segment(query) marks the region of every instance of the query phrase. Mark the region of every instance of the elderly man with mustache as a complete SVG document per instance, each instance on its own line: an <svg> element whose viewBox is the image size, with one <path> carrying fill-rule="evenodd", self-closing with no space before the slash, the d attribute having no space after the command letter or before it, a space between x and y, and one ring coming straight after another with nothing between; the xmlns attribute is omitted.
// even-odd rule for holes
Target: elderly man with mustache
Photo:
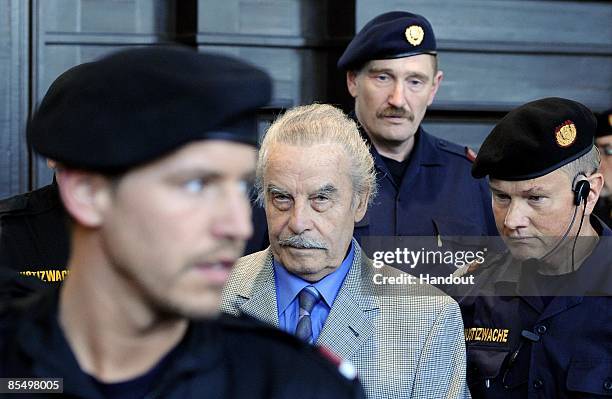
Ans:
<svg viewBox="0 0 612 399"><path fill-rule="evenodd" d="M451 298L429 285L401 285L397 291L376 285L375 274L380 273L392 278L397 273L386 267L375 269L353 236L354 225L361 220L376 192L374 162L365 141L360 135L356 123L333 106L316 104L294 108L270 126L261 147L257 169L257 184L260 201L264 204L269 231L270 248L239 259L222 294L222 310L232 314L247 314L294 334L303 340L329 349L353 364L369 398L467 398L464 338L458 305Z"/></svg>

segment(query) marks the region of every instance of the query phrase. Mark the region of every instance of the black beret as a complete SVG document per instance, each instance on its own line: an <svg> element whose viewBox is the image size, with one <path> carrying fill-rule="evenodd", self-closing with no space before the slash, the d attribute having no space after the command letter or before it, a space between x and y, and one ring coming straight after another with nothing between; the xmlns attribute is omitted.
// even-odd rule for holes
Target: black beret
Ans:
<svg viewBox="0 0 612 399"><path fill-rule="evenodd" d="M365 25L349 44L336 66L342 70L353 70L358 69L369 60L400 58L420 54L436 54L436 42L432 27L427 19L421 15L399 11L394 11L377 16Z"/></svg>
<svg viewBox="0 0 612 399"><path fill-rule="evenodd" d="M578 158L590 151L593 147L596 124L596 119L588 108L577 102L561 98L546 98L524 104L508 113L494 128L482 145L472 167L472 175L478 179L488 175L492 178L511 181L532 179L545 175Z"/></svg>
<svg viewBox="0 0 612 399"><path fill-rule="evenodd" d="M129 49L112 54L97 61L80 65L67 71L54 82L28 125L28 139L33 148L42 155L69 166L104 172L121 171L158 158L193 140L210 139L221 139L257 145L256 109L269 103L271 94L271 79L262 71L237 59L218 54L200 53L184 47L173 46Z"/></svg>
<svg viewBox="0 0 612 399"><path fill-rule="evenodd" d="M597 117L597 126L596 137L602 137L612 135L612 109L608 109L608 110L598 114Z"/></svg>

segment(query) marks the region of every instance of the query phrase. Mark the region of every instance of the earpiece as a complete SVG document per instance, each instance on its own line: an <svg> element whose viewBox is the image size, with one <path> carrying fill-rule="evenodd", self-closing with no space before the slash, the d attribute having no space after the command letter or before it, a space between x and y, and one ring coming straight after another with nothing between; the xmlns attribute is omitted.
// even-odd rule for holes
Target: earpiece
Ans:
<svg viewBox="0 0 612 399"><path fill-rule="evenodd" d="M580 206L582 202L587 200L590 190L590 184L588 180L579 180L576 184L573 190L574 194L574 203L576 206Z"/></svg>

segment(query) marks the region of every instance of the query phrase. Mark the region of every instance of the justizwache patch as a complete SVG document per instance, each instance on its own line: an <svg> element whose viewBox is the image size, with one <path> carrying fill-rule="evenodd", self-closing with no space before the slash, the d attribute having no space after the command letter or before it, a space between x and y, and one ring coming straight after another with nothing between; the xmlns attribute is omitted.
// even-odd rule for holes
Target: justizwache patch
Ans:
<svg viewBox="0 0 612 399"><path fill-rule="evenodd" d="M416 25L412 25L405 29L405 35L408 42L414 46L417 46L422 43L424 36L424 31L421 26Z"/></svg>
<svg viewBox="0 0 612 399"><path fill-rule="evenodd" d="M557 144L561 147L567 147L574 143L576 138L577 134L576 128L573 122L569 120L567 120L555 129L555 135Z"/></svg>
<svg viewBox="0 0 612 399"><path fill-rule="evenodd" d="M471 327L473 328L465 328L464 330L465 338L466 342L483 342L504 343L508 342L509 329L495 328Z"/></svg>

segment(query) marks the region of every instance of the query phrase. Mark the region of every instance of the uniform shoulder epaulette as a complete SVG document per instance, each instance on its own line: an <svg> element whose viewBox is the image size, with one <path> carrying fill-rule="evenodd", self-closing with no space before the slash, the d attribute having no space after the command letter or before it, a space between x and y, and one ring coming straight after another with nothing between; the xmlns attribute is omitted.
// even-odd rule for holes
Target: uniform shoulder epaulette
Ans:
<svg viewBox="0 0 612 399"><path fill-rule="evenodd" d="M28 199L26 195L22 194L0 200L0 214L6 214L11 213L17 211L21 211L27 208L28 203Z"/></svg>
<svg viewBox="0 0 612 399"><path fill-rule="evenodd" d="M471 148L454 143L440 138L436 138L436 145L440 150L459 156L472 162L475 160L476 154Z"/></svg>

